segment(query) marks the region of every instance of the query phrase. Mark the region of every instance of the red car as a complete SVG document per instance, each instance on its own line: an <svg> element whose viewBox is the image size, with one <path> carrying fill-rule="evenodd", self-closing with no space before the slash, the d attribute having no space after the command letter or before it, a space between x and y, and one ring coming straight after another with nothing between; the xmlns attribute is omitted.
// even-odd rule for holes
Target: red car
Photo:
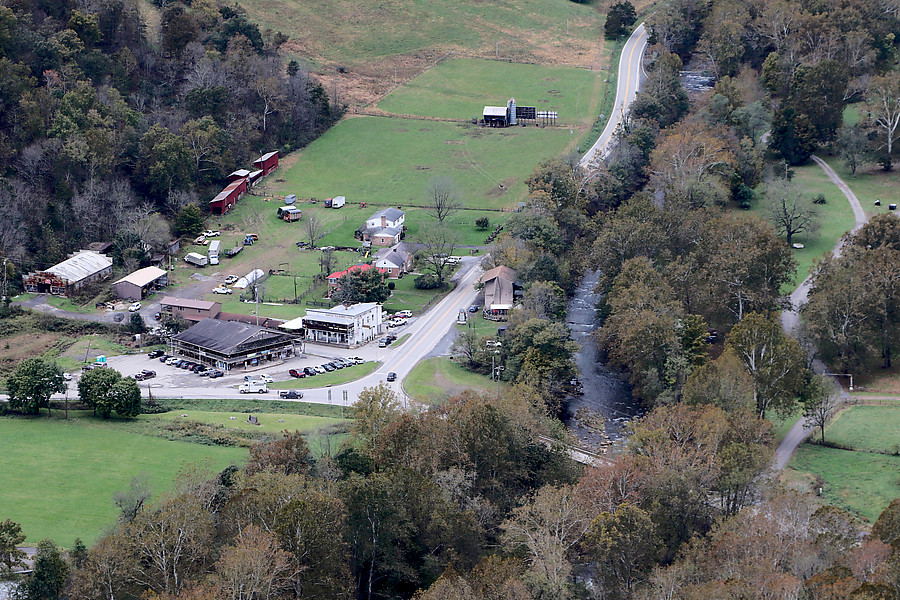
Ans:
<svg viewBox="0 0 900 600"><path fill-rule="evenodd" d="M290 369L289 371L289 375L296 378L302 378L306 377L306 373L302 371L299 371L295 369Z"/></svg>

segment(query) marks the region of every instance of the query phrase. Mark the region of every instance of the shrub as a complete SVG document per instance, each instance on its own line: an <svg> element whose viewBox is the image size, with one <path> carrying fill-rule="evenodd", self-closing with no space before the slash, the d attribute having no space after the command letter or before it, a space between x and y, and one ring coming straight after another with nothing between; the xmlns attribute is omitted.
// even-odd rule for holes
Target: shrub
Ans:
<svg viewBox="0 0 900 600"><path fill-rule="evenodd" d="M423 289L425 290L438 288L440 284L436 275L430 273L415 277L414 286L417 289Z"/></svg>
<svg viewBox="0 0 900 600"><path fill-rule="evenodd" d="M391 281L390 280L387 284L389 290L392 291L394 290L396 286L395 282Z"/></svg>
<svg viewBox="0 0 900 600"><path fill-rule="evenodd" d="M490 222L488 217L480 217L475 220L475 227L481 230L487 230L490 226Z"/></svg>
<svg viewBox="0 0 900 600"><path fill-rule="evenodd" d="M816 196L812 199L813 204L822 205L826 204L826 199L824 195L820 194Z"/></svg>

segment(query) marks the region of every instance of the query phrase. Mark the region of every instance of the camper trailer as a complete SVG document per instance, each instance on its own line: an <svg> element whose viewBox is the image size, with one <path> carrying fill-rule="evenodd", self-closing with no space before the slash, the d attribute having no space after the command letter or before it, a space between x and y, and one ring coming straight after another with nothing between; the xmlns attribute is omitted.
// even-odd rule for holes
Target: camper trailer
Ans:
<svg viewBox="0 0 900 600"><path fill-rule="evenodd" d="M214 265L219 265L219 255L221 243L219 240L215 240L210 243L208 251L209 264Z"/></svg>
<svg viewBox="0 0 900 600"><path fill-rule="evenodd" d="M205 267L208 263L208 257L198 253L192 252L186 255L184 259L187 263L200 267Z"/></svg>
<svg viewBox="0 0 900 600"><path fill-rule="evenodd" d="M346 204L346 198L343 196L338 196L331 199L331 208L338 209L342 207Z"/></svg>

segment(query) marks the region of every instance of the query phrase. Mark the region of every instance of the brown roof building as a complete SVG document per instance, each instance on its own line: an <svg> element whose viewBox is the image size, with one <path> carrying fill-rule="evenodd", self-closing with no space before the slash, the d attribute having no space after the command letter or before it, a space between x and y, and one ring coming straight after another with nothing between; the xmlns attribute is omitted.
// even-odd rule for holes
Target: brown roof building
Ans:
<svg viewBox="0 0 900 600"><path fill-rule="evenodd" d="M174 318L182 318L189 321L196 322L206 318L216 318L221 313L222 305L218 302L177 298L166 296L160 302L160 312L164 315L168 315Z"/></svg>
<svg viewBox="0 0 900 600"><path fill-rule="evenodd" d="M487 271L482 275L481 280L483 284L484 301L483 314L484 318L497 321L505 321L514 304L517 275L516 271L508 267L501 265Z"/></svg>

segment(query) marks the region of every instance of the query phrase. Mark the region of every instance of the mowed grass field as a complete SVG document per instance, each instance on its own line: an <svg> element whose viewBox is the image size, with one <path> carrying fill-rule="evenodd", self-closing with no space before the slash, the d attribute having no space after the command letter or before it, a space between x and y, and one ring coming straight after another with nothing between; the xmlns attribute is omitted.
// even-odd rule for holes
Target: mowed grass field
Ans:
<svg viewBox="0 0 900 600"><path fill-rule="evenodd" d="M391 113L459 119L481 118L484 105L505 106L509 97L515 97L518 106L533 106L540 110L559 111L560 124L588 124L594 119L590 109L595 105L595 88L601 81L595 72L583 69L526 64L514 64L478 59L459 59L444 61L391 93L378 103L378 108Z"/></svg>
<svg viewBox="0 0 900 600"><path fill-rule="evenodd" d="M22 419L2 418L0 422L0 470L15 477L6 477L0 488L0 516L20 523L31 545L48 536L63 546L71 547L75 537L81 537L86 544L91 545L104 530L115 523L118 512L112 500L114 492L127 489L133 476L146 475L155 496L171 488L174 477L186 465L201 462L210 469L219 470L231 464L240 464L246 459L247 449L206 446L119 431L87 419Z"/></svg>
<svg viewBox="0 0 900 600"><path fill-rule="evenodd" d="M503 58L526 58L550 54L570 55L570 60L584 59L602 24L602 17L593 6L574 3L567 0L518 0L514 2L484 2L480 0L384 0L377 2L356 2L352 0L307 0L300 2L285 0L248 0L241 5L252 20L265 26L288 34L291 40L285 47L289 51L294 47L302 56L344 65L363 65L380 58L408 54L415 56L454 49L463 52L489 51Z"/></svg>
<svg viewBox="0 0 900 600"><path fill-rule="evenodd" d="M294 165L278 174L286 181L268 183L276 194L296 194L301 197L327 197L344 194L349 202L368 202L370 207L426 205L430 181L436 177L447 177L455 184L464 207L480 209L511 209L526 196L525 181L540 162L558 155L564 151L571 137L568 129L527 127L523 128L492 129L469 125L395 118L359 117L342 121L302 151ZM357 214L353 229L359 226L371 211L356 210L349 205L335 212Z"/></svg>
<svg viewBox="0 0 900 600"><path fill-rule="evenodd" d="M900 406L854 406L842 412L826 429L826 440L842 444L855 450L836 449L808 443L800 446L788 466L788 475L812 481L821 481L824 495L827 501L856 512L870 520L874 520L893 498L900 496L900 456L873 452L884 449L893 452L900 435Z"/></svg>
<svg viewBox="0 0 900 600"><path fill-rule="evenodd" d="M793 241L804 244L804 249L792 250L797 267L793 281L785 286L785 292L793 291L808 275L816 259L832 251L842 236L854 226L855 222L850 204L842 193L828 178L819 166L810 161L807 165L792 167L795 173L794 180L802 186L805 196L811 197L823 194L826 199L826 204L816 206L820 216L820 228L813 233L801 233L794 236ZM754 203L750 212L764 219L769 219L765 198L761 195Z"/></svg>
<svg viewBox="0 0 900 600"><path fill-rule="evenodd" d="M497 392L497 384L487 376L471 372L447 358L438 357L422 361L415 367L403 381L403 388L411 397L420 402L428 404L441 404L454 395L466 390L471 390L482 393Z"/></svg>

